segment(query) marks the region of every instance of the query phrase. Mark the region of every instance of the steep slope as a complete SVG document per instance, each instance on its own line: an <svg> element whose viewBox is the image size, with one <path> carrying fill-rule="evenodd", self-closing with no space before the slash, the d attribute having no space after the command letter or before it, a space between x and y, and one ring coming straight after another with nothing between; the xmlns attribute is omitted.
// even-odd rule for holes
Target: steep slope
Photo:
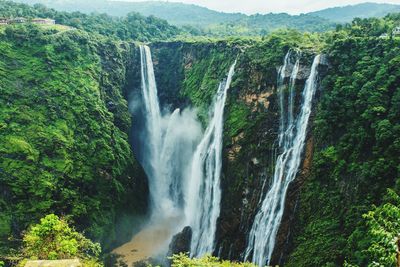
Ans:
<svg viewBox="0 0 400 267"><path fill-rule="evenodd" d="M146 192L145 175L134 159L128 140L128 133L131 122L125 97L126 87L129 83L129 61L132 51L130 45L118 43L107 39L91 36L84 32L73 30L61 32L30 26L13 26L5 29L0 35L0 104L1 108L0 115L0 226L1 250L13 248L13 241L18 245L21 232L44 215L51 213L67 216L79 230L85 230L89 237L102 242L105 250L129 237L135 225L138 221L134 218L146 212Z"/></svg>
<svg viewBox="0 0 400 267"><path fill-rule="evenodd" d="M390 13L396 13L400 12L400 5L389 4L369 3L364 3L356 5L350 5L342 7L337 7L325 9L319 11L308 13L311 15L316 16L336 22L341 23L347 22L351 22L355 18L368 18L375 17L380 18L385 16Z"/></svg>
<svg viewBox="0 0 400 267"><path fill-rule="evenodd" d="M153 43L152 48L155 53L156 75L163 86L162 94L166 96L166 102L175 106L196 105L204 118L213 94L230 63L237 57L236 71L229 94L226 109L221 214L218 224L216 254L224 258L242 259L248 234L262 194L267 190L274 165L275 145L279 131L278 102L276 91L277 72L288 48L300 48L302 52L301 70L297 82L300 89L309 71L312 55L318 47L328 56L329 70L320 69L325 74L317 99L321 104L315 102L301 167L296 179L289 188L285 211L271 262L294 266L342 266L345 261L361 266L384 259L377 256L386 253L387 262L393 262L397 253L387 248L395 244L384 236L396 236L396 230L385 228L385 222L399 223L397 219L392 218L396 209L387 209L388 205L398 205L398 137L398 106L399 74L396 68L398 61L399 39L383 39L378 36L400 22L399 16L394 15L381 20L374 19L358 21L357 25L347 27L325 36L323 40L305 36L281 33L268 37L263 42L245 41L191 43L179 42Z"/></svg>
<svg viewBox="0 0 400 267"><path fill-rule="evenodd" d="M190 43L180 42L152 44L156 73L160 86L160 94L170 96L165 98L168 104L177 107L193 105L199 109L199 113L203 121L207 118L208 109L211 103L219 82L223 78L231 63L237 58L237 62L231 87L228 92L224 131L223 164L221 181L222 191L221 213L218 223L216 253L224 258L241 259L246 246L246 240L261 196L266 188L263 184L268 183L269 175L273 172L274 144L277 137L279 125L276 89L277 69L281 64L285 54L289 48L302 48L304 52L301 63L301 73L297 80L299 87L303 86L309 71L314 51L307 46L320 42L312 36L304 36L290 32L282 32L268 38L262 42L251 41Z"/></svg>
<svg viewBox="0 0 400 267"><path fill-rule="evenodd" d="M400 74L398 69L400 41L398 37L378 38L383 33L389 33L400 21L399 14L383 19L360 20L328 34L305 34L294 31L279 31L263 39L156 42L151 44L161 107L165 109L195 107L204 128L208 119L208 113L219 84L236 59L237 63L225 109L221 187L222 191L221 212L217 225L215 254L225 258L241 260L246 247L248 234L274 171L279 130L279 99L277 93L277 80L280 67L288 50L301 51L296 88L303 88L315 54L322 52L327 55L330 65L326 76L325 67L321 67L322 86L318 92L311 116L301 168L288 191L285 210L271 262L294 266L342 266L345 261L362 266L382 258L380 253L387 257L386 262L393 263L396 259L398 211L386 207L399 208L399 169L400 117L399 102ZM126 99L135 98L140 90L140 55L137 45L78 30L59 31L51 27L46 30L32 25L2 28L0 36L0 189L0 247L9 249L27 226L47 213L53 212L69 216L80 230L85 230L90 237L101 241L106 249L130 238L137 216L145 212L147 193L144 173L134 159L128 141L128 132L133 131ZM298 111L300 89L296 90L295 105ZM391 221L395 227L384 228Z"/></svg>
<svg viewBox="0 0 400 267"><path fill-rule="evenodd" d="M393 202L393 195L399 194L399 151L400 131L399 119L400 72L398 71L400 39L381 39L363 34L372 26L366 21L362 26L362 31L358 31L359 25L337 33L326 49L330 56L330 65L329 74L324 81L324 93L317 111L313 129L315 144L315 151L309 176L302 186L299 200L297 217L294 221L293 247L286 266L320 266L328 263L333 266L340 265L345 261L360 266L366 266L374 260L380 262L388 256L390 264L385 263L381 266L394 266L395 256L387 247L391 239L381 240L377 237L377 232L370 232L376 225L380 232L389 231L390 214L383 215L382 221L369 215L363 215L374 209L373 205L382 205ZM387 188L393 189L392 193L387 194ZM394 23L388 19L385 23Z"/></svg>

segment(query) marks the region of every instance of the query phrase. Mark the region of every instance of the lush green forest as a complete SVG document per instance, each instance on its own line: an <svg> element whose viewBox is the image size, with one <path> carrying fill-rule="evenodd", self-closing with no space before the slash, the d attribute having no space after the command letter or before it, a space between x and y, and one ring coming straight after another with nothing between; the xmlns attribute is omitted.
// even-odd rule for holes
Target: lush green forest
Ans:
<svg viewBox="0 0 400 267"><path fill-rule="evenodd" d="M136 118L130 114L128 104L134 89L140 85L140 70L139 43L151 42L162 103L180 107L195 106L201 123L206 124L214 93L233 61L237 60L236 71L227 100L223 141L222 208L217 242L220 246L219 257L241 261L249 223L257 207L266 175L273 169L274 151L279 125L276 84L279 68L287 51L302 51L300 83L303 87L314 54L321 53L327 57L328 66L321 76L321 86L315 100L307 144L311 144L308 168L299 172L300 181L287 202L295 202L292 218L282 222L290 225L290 231L278 236L279 246L285 254L275 262L287 266L398 266L400 207L400 37L392 34L393 29L400 25L400 14L387 15L383 18L356 19L326 32L333 25L320 23L320 19L306 15L295 18L285 14L256 15L199 30L174 26L161 19L130 13L123 17L114 17L103 14L57 11L41 5L31 6L0 0L0 17L52 18L66 27L27 24L0 26L0 264L14 265L27 259L58 259L78 257L88 266L111 265L116 263L109 253L116 247L128 241L147 216L148 194L147 178L134 156L130 136ZM195 260L181 254L170 259L173 266L253 266L248 263L233 263L208 256ZM265 35L249 38L242 37L211 39L207 35L235 35ZM289 29L274 31L284 20Z"/></svg>
<svg viewBox="0 0 400 267"><path fill-rule="evenodd" d="M355 18L365 18L376 17L381 18L385 16L390 13L396 13L400 12L400 6L392 4L381 4L368 2L351 6L337 7L330 8L314 12L309 13L309 14L327 19L336 22L340 23L351 22Z"/></svg>
<svg viewBox="0 0 400 267"><path fill-rule="evenodd" d="M144 2L129 2L100 0L78 1L80 0L68 1L30 0L19 0L18 2L33 4L40 3L58 10L71 12L75 11L79 11L87 13L106 13L113 16L125 16L130 12L136 12L146 16L155 16L167 20L170 24L180 26L186 26L188 31L196 32L198 34L214 36L245 36L264 35L276 29L289 28L296 29L302 31L315 31L319 32L333 29L336 23L350 22L357 17L365 18L372 17L383 17L389 13L400 12L400 6L391 4L364 3L352 6L348 6L337 8L330 8L314 12L294 16L285 13L275 14L271 13L267 14L261 14L247 15L239 13L225 13L212 10L199 6L180 3L152 1Z"/></svg>
<svg viewBox="0 0 400 267"><path fill-rule="evenodd" d="M323 86L325 91L320 101L314 123L313 138L317 141L312 172L301 193L299 223L295 226L299 232L294 241L295 248L289 259L289 266L321 266L328 263L333 265L346 260L350 263L365 266L377 260L382 266L394 266L396 259L393 249L396 233L395 229L399 222L398 212L399 157L400 126L398 118L400 114L399 103L400 73L398 68L399 64L400 39L380 39L375 37L399 22L400 16L396 15L385 19L358 20L328 37L325 49L331 57L329 74L324 80Z"/></svg>
<svg viewBox="0 0 400 267"><path fill-rule="evenodd" d="M246 36L263 35L274 30L282 28L292 28L304 31L322 31L334 28L334 23L318 17L307 15L292 16L287 14L272 14L248 16L240 13L234 14L226 13L222 13L193 5L187 5L179 3L151 2L144 2L137 3L133 2L83 1L53 2L39 2L59 10L74 11L78 10L88 13L106 13L110 15L124 17L128 15L129 11L133 12L137 12L146 16L153 16L167 20L170 24L182 27L187 31L198 35L221 36ZM154 19L154 24L159 23L151 30L161 30L165 31L169 29L163 29L161 21ZM100 20L105 20L104 16L97 16L98 23L105 25ZM135 25L140 26L140 30L144 31L147 27L146 25L139 25L140 21ZM145 20L135 13L135 20ZM126 19L121 21L122 23L126 22L132 25L132 19L128 21ZM170 37L167 31L162 38ZM153 36L158 35L152 32ZM37 1L27 3L37 3ZM150 23L149 19L145 23ZM133 16L133 13L127 17ZM60 23L66 23L61 20Z"/></svg>
<svg viewBox="0 0 400 267"><path fill-rule="evenodd" d="M0 166L1 188L1 219L0 236L2 245L0 251L11 249L14 241L18 244L19 234L31 224L46 214L55 212L66 216L75 222L79 229L85 229L87 235L109 245L115 241L117 225L125 223L124 219L141 213L146 208L145 197L136 196L132 193L134 184L141 185L143 177L141 169L134 161L128 140L127 130L130 126L130 118L127 114L127 103L123 96L123 89L125 85L125 54L130 47L122 47L117 42L77 30L60 32L40 28L34 25L23 26L8 27L0 34L1 63L0 88L2 96L0 100L1 106L0 121L1 129ZM110 203L109 196L113 196L114 200Z"/></svg>
<svg viewBox="0 0 400 267"><path fill-rule="evenodd" d="M96 33L122 40L132 39L139 41L164 40L175 36L183 32L176 27L169 25L166 21L151 16L145 17L137 13L130 13L123 17L118 18L109 16L105 14L86 14L78 12L69 13L67 12L60 12L42 5L36 5L32 7L24 4L20 4L5 0L0 0L0 12L1 16L6 18L13 17L20 17L33 18L37 17L46 18L51 18L56 20L58 24L64 25L84 30L90 33Z"/></svg>

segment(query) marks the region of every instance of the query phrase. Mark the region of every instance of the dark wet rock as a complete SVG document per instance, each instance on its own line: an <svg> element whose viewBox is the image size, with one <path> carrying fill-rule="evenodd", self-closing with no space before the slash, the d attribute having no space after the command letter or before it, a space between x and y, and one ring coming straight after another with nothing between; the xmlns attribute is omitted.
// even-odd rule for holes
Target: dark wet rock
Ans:
<svg viewBox="0 0 400 267"><path fill-rule="evenodd" d="M191 227L187 226L182 230L182 231L174 236L169 246L169 250L168 255L171 256L175 254L184 253L186 253L190 251L190 247L192 236L192 231Z"/></svg>

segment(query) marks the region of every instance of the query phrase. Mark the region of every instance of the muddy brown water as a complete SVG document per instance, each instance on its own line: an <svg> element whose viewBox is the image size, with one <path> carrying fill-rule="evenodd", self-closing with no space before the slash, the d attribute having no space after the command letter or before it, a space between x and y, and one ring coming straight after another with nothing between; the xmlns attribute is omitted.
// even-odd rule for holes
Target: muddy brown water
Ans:
<svg viewBox="0 0 400 267"><path fill-rule="evenodd" d="M141 231L133 237L131 241L115 249L112 253L120 256L120 259L131 267L134 263L142 261L158 255L166 254L168 250L168 246L171 240L173 235L180 231L179 226L181 221L181 217L170 217L165 219L150 223Z"/></svg>

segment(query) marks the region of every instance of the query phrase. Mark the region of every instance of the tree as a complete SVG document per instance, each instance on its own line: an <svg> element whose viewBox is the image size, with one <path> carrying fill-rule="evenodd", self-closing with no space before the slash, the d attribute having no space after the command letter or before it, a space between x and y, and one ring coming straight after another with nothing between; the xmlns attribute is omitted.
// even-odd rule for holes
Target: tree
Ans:
<svg viewBox="0 0 400 267"><path fill-rule="evenodd" d="M32 259L52 260L61 259L79 258L89 260L94 259L99 256L101 249L100 245L98 243L94 243L76 231L68 225L67 221L53 214L50 214L40 220L40 223L31 227L27 233L23 236L24 248L24 253L27 258Z"/></svg>
<svg viewBox="0 0 400 267"><path fill-rule="evenodd" d="M388 202L378 207L376 207L371 211L364 215L368 229L370 244L366 252L369 257L369 266L398 266L398 258L400 227L400 197L392 190L388 190L388 193L386 197Z"/></svg>

